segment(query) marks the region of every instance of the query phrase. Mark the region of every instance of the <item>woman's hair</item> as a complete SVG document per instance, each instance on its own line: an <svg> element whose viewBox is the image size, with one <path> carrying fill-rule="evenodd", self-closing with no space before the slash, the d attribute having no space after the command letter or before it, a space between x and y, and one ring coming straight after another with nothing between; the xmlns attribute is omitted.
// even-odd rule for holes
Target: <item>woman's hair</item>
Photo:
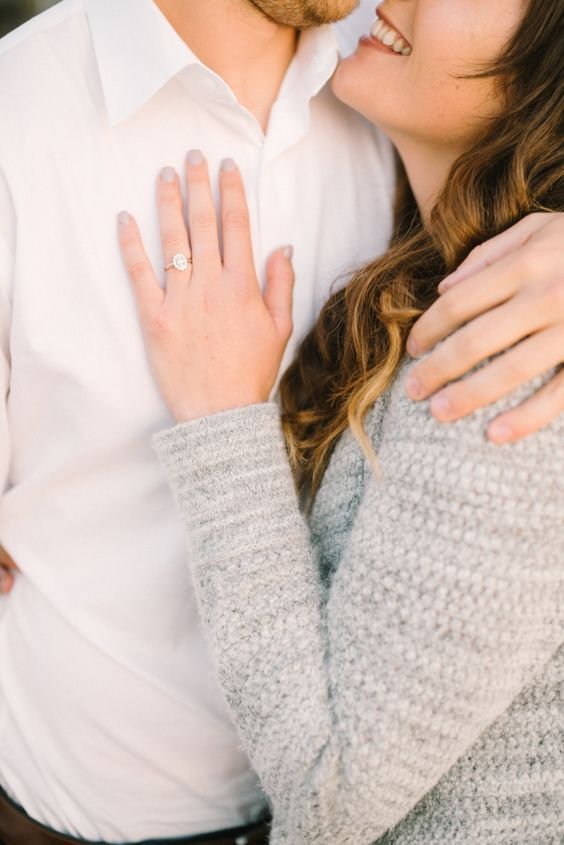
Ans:
<svg viewBox="0 0 564 845"><path fill-rule="evenodd" d="M302 342L295 360L283 378L280 388L284 431L298 486L304 498L313 501L332 451L341 434L349 425L368 456L374 456L363 426L366 414L378 397L390 386L405 352L407 336L414 321L438 297L437 286L444 276L453 271L472 249L535 211L564 210L564 51L561 46L564 29L564 0L530 0L523 21L501 58L477 77L494 76L503 96L502 113L491 121L476 144L455 162L433 210L428 228L424 228L403 168L398 162L399 176L394 238L388 253L358 271L344 289L334 294L324 306L313 329Z"/></svg>

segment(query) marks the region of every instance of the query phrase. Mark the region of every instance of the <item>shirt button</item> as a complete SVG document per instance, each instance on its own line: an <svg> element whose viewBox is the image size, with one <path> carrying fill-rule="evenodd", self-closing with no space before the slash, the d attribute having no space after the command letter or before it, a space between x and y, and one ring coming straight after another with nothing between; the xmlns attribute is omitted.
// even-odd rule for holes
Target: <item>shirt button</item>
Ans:
<svg viewBox="0 0 564 845"><path fill-rule="evenodd" d="M247 836L243 835L244 836L238 836L235 840L235 845L248 845L249 840Z"/></svg>

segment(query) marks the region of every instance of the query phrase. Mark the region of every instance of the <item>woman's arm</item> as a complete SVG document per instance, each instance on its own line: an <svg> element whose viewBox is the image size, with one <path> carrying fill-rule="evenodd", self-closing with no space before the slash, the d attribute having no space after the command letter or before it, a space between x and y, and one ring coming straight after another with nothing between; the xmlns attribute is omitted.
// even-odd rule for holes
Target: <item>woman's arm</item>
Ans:
<svg viewBox="0 0 564 845"><path fill-rule="evenodd" d="M489 419L526 398L540 384L539 380L493 408L447 427L434 420L425 405L410 403L397 381L387 413L379 456L384 481L370 480L324 613L314 551L297 504L275 405L264 404L212 416L177 427L156 437L155 443L176 493L188 527L197 593L222 684L249 753L273 804L275 818L285 832L273 843L370 843L404 818L533 678L561 642L564 598L564 469L562 420L529 440L502 449L487 442L482 431Z"/></svg>
<svg viewBox="0 0 564 845"><path fill-rule="evenodd" d="M386 482L369 485L325 614L315 559L294 493L275 407L266 403L290 331L291 269L282 249L270 263L266 290L262 297L253 265L248 219L240 175L230 162L221 175L223 256L219 252L216 222L206 166L201 156L190 155L186 169L190 239L184 222L177 175L158 181L165 265L180 251L194 260L184 269L169 269L164 292L143 250L136 224L128 215L121 215L120 240L139 310L150 359L161 393L178 422L185 422L161 444L189 524L201 600L223 680L255 764L292 844L369 842L408 813L549 657L561 634L562 570L562 478L562 420L530 442L499 450L483 440L484 412L446 429L428 416L426 406L413 406L397 386L380 451Z"/></svg>

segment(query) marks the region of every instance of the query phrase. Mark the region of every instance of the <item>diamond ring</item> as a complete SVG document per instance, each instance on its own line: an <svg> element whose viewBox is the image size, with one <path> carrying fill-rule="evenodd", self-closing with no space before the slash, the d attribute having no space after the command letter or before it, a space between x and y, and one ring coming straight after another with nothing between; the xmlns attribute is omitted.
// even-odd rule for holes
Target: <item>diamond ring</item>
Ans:
<svg viewBox="0 0 564 845"><path fill-rule="evenodd" d="M180 271L185 271L192 262L192 258L187 258L182 252L177 254L172 257L172 262L165 266L164 269L167 270L174 268Z"/></svg>

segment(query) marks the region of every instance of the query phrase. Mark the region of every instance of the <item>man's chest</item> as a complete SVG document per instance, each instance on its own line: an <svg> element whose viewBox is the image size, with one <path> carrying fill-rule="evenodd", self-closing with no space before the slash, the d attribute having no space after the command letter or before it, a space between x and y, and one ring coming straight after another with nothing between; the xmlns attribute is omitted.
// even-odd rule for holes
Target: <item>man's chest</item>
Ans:
<svg viewBox="0 0 564 845"><path fill-rule="evenodd" d="M257 270L261 279L269 253L283 244L294 244L297 281L294 310L295 331L283 366L291 360L297 343L307 331L334 283L342 283L351 270L384 249L390 233L391 164L384 145L379 145L371 129L325 94L313 102L308 129L285 148L281 137L261 137L252 121L224 104L211 110L207 102L184 98L174 86L124 124L89 137L85 131L68 144L51 132L43 157L27 157L26 181L34 186L33 197L22 191L17 210L18 239L14 286L11 405L18 417L49 414L55 396L68 396L69 402L60 404L59 414L69 406L73 425L81 413L88 416L92 430L106 430L110 424L140 430L162 421L164 411L148 371L134 302L116 241L116 216L124 208L136 217L157 276L165 283L154 185L162 166L173 165L181 174L187 150L199 148L207 155L214 188L222 158L234 157L242 169L247 189Z"/></svg>

